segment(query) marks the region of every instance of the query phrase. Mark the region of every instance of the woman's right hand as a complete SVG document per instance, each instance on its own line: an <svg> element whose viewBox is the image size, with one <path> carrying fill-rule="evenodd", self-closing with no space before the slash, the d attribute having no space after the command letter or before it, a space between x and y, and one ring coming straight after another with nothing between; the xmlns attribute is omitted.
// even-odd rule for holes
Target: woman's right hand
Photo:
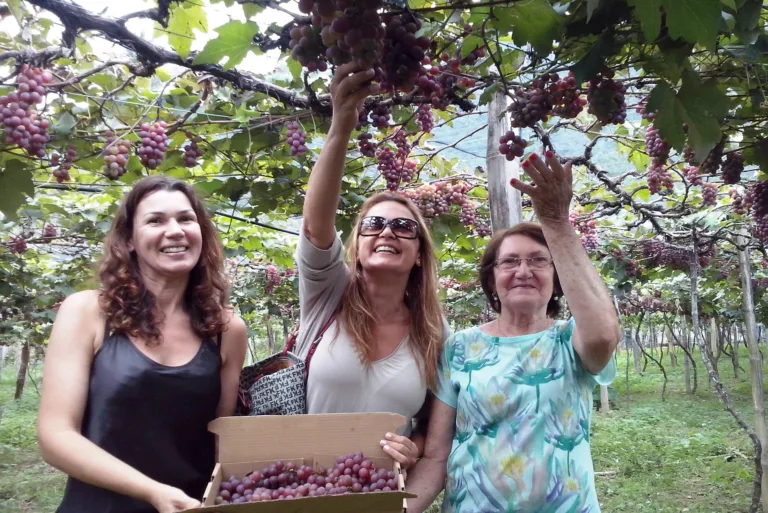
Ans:
<svg viewBox="0 0 768 513"><path fill-rule="evenodd" d="M182 490L168 485L158 484L151 493L150 498L150 502L155 509L160 513L178 513L193 508L199 508L203 506L200 501L193 499L186 495Z"/></svg>
<svg viewBox="0 0 768 513"><path fill-rule="evenodd" d="M370 83L376 74L373 69L363 70L357 63L351 62L341 66L337 69L331 83L330 90L333 111L332 124L332 129L336 129L346 133L351 133L357 125L359 114L359 110L367 97L380 91L380 85Z"/></svg>

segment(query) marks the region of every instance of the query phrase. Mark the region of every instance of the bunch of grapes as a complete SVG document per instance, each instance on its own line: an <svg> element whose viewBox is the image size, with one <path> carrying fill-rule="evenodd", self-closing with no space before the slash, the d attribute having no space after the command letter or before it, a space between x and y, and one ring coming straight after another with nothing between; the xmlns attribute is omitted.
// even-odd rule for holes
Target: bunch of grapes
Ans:
<svg viewBox="0 0 768 513"><path fill-rule="evenodd" d="M478 221L475 226L475 229L479 237L486 237L492 235L492 231L491 228L487 222L482 222Z"/></svg>
<svg viewBox="0 0 768 513"><path fill-rule="evenodd" d="M744 215L749 210L745 203L744 199L740 193L735 189L729 189L729 195L732 199L732 207L735 213L739 215Z"/></svg>
<svg viewBox="0 0 768 513"><path fill-rule="evenodd" d="M369 132L360 134L358 143L359 149L362 155L368 157L375 157L376 153L376 146L372 141L371 143L372 136Z"/></svg>
<svg viewBox="0 0 768 513"><path fill-rule="evenodd" d="M647 109L647 104L646 100L642 100L635 109L635 112L641 115L641 118L652 122L655 118L655 112L647 112L646 107Z"/></svg>
<svg viewBox="0 0 768 513"><path fill-rule="evenodd" d="M411 147L407 140L405 131L399 128L393 137L393 141L398 149L397 152L397 159L400 160L406 159L411 150Z"/></svg>
<svg viewBox="0 0 768 513"><path fill-rule="evenodd" d="M275 265L270 264L266 266L265 277L266 278L265 285L265 290L267 294L272 295L275 288L281 284L282 280L280 273Z"/></svg>
<svg viewBox="0 0 768 513"><path fill-rule="evenodd" d="M43 239L51 239L57 236L57 232L56 228L52 225L48 223L46 223L43 229L42 236Z"/></svg>
<svg viewBox="0 0 768 513"><path fill-rule="evenodd" d="M702 202L704 206L713 206L717 204L717 195L718 189L716 184L710 183L704 183L702 186Z"/></svg>
<svg viewBox="0 0 768 513"><path fill-rule="evenodd" d="M698 173L698 167L686 167L684 171L685 176L691 186L702 185L702 180Z"/></svg>
<svg viewBox="0 0 768 513"><path fill-rule="evenodd" d="M670 148L668 143L659 136L659 131L654 127L649 127L646 131L645 139L646 149L649 156L652 157L654 164L661 166L665 164L669 155Z"/></svg>
<svg viewBox="0 0 768 513"><path fill-rule="evenodd" d="M735 152L731 152L726 155L725 161L722 165L722 177L723 183L731 185L738 183L741 178L741 174L744 169L744 163L742 153Z"/></svg>
<svg viewBox="0 0 768 513"><path fill-rule="evenodd" d="M512 104L508 109L511 115L511 126L515 128L532 127L537 123L541 121L546 121L551 113L554 106L553 96L548 85L548 81L556 84L559 79L558 74L547 74L533 81L530 88L526 89L516 89Z"/></svg>
<svg viewBox="0 0 768 513"><path fill-rule="evenodd" d="M126 167L129 153L132 145L130 141L120 139L116 139L114 132L109 131L106 135L106 144L103 153L105 164L105 173L107 177L116 180L126 172Z"/></svg>
<svg viewBox="0 0 768 513"><path fill-rule="evenodd" d="M721 167L723 152L725 143L722 139L709 153L700 166L700 173L707 175L715 175Z"/></svg>
<svg viewBox="0 0 768 513"><path fill-rule="evenodd" d="M289 146L291 156L299 156L303 155L307 152L307 148L305 144L305 133L297 121L291 121L286 124L286 141Z"/></svg>
<svg viewBox="0 0 768 513"><path fill-rule="evenodd" d="M141 146L138 150L138 154L141 162L146 168L154 170L159 166L163 159L168 146L168 139L166 133L166 123L162 121L154 123L151 127L148 123L143 123L140 127L139 137L141 140Z"/></svg>
<svg viewBox="0 0 768 513"><path fill-rule="evenodd" d="M426 74L422 61L425 57L425 52L430 46L430 40L423 36L419 37L415 35L421 27L421 23L411 12L401 14L388 14L383 18L386 28L383 48L381 54L381 65L386 78L386 83L381 85L384 90L397 90L409 94L417 84L419 77Z"/></svg>
<svg viewBox="0 0 768 513"><path fill-rule="evenodd" d="M439 194L435 186L428 184L424 184L417 188L405 191L405 195L410 198L419 209L424 217L428 220L448 212L449 206L441 194Z"/></svg>
<svg viewBox="0 0 768 513"><path fill-rule="evenodd" d="M575 118L580 114L587 102L582 96L582 92L572 72L569 72L567 77L559 80L550 86L554 108L554 114L562 118L567 119Z"/></svg>
<svg viewBox="0 0 768 513"><path fill-rule="evenodd" d="M358 121L355 129L359 131L371 124L368 118L369 111L364 105L359 108L358 114Z"/></svg>
<svg viewBox="0 0 768 513"><path fill-rule="evenodd" d="M499 152L504 155L507 160L510 161L523 156L524 150L527 146L527 141L516 135L514 131L510 130L499 139Z"/></svg>
<svg viewBox="0 0 768 513"><path fill-rule="evenodd" d="M26 151L30 157L44 158L45 154L45 147L49 139L47 131L49 127L48 120L40 119L36 110L37 104L42 103L46 93L45 86L51 82L53 77L49 71L24 64L16 78L17 90L0 98L0 123L3 127L4 142L9 145L17 145Z"/></svg>
<svg viewBox="0 0 768 513"><path fill-rule="evenodd" d="M416 161L412 159L407 159L402 163L401 170L401 174L400 178L402 182L407 183L413 181L417 172L418 165Z"/></svg>
<svg viewBox="0 0 768 513"><path fill-rule="evenodd" d="M665 170L663 166L655 164L652 164L648 171L647 180L649 189L651 193L656 194L661 192L662 186L669 190L673 189L673 182L669 173Z"/></svg>
<svg viewBox="0 0 768 513"><path fill-rule="evenodd" d="M434 126L433 116L431 106L426 104L422 104L418 109L416 113L416 124L421 128L423 132L427 133L431 132L431 131Z"/></svg>
<svg viewBox="0 0 768 513"><path fill-rule="evenodd" d="M433 65L426 74L421 75L418 80L417 85L418 91L422 93L424 96L432 99L432 104L436 107L435 102L440 100L443 95L443 89L438 76L440 73L439 67Z"/></svg>
<svg viewBox="0 0 768 513"><path fill-rule="evenodd" d="M331 495L341 495L351 493L386 492L399 490L399 484L395 473L378 467L361 452L357 452L338 457L335 465L331 468L320 467L316 470L309 466L279 461L262 470L249 473L242 479L232 476L221 484L214 502L218 505L235 504Z"/></svg>
<svg viewBox="0 0 768 513"><path fill-rule="evenodd" d="M587 93L588 112L596 117L603 125L612 124L623 124L626 118L625 88L622 82L613 81L614 74L611 69L599 76L591 79Z"/></svg>
<svg viewBox="0 0 768 513"><path fill-rule="evenodd" d="M372 110L370 114L371 122L373 126L379 129L383 129L389 126L389 122L391 114L389 107L383 106L377 106Z"/></svg>
<svg viewBox="0 0 768 513"><path fill-rule="evenodd" d="M299 24L290 29L290 39L289 46L292 58L297 61L310 72L327 70L327 64L325 58L326 49L321 38L321 29L314 27L310 24Z"/></svg>
<svg viewBox="0 0 768 513"><path fill-rule="evenodd" d="M476 221L476 207L471 201L466 201L461 207L459 218L461 223L467 226L471 226L475 225Z"/></svg>
<svg viewBox="0 0 768 513"><path fill-rule="evenodd" d="M636 260L632 259L628 259L625 263L625 275L628 277L634 277L640 275L640 269Z"/></svg>
<svg viewBox="0 0 768 513"><path fill-rule="evenodd" d="M183 163L185 167L191 168L197 165L197 159L203 155L203 152L199 149L196 141L192 140L187 144L184 147Z"/></svg>
<svg viewBox="0 0 768 513"><path fill-rule="evenodd" d="M759 181L750 189L752 204L752 213L756 226L755 232L757 237L764 242L768 242L768 182L764 181Z"/></svg>
<svg viewBox="0 0 768 513"><path fill-rule="evenodd" d="M599 248L599 240L596 228L596 222L592 219L587 219L579 215L577 211L574 210L569 213L569 221L581 235L581 242L586 251L593 252Z"/></svg>
<svg viewBox="0 0 768 513"><path fill-rule="evenodd" d="M20 236L16 237L11 237L9 240L8 247L12 254L21 254L25 253L28 249L26 241L23 237Z"/></svg>
<svg viewBox="0 0 768 513"><path fill-rule="evenodd" d="M385 147L386 148L380 148L377 153L378 169L380 173L384 176L387 182L387 188L392 191L396 190L399 186L401 178L400 167L395 157L395 153L389 148Z"/></svg>
<svg viewBox="0 0 768 513"><path fill-rule="evenodd" d="M76 147L73 145L69 145L67 150L64 154L64 161L62 162L58 153L54 153L51 157L51 164L54 166L59 166L52 173L59 184L70 180L69 170L71 169L73 161L77 154Z"/></svg>

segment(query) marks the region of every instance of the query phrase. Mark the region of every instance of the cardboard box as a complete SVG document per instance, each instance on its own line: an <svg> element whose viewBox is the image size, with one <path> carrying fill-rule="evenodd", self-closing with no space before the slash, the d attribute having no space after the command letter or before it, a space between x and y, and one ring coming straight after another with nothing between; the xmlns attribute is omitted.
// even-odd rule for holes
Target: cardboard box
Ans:
<svg viewBox="0 0 768 513"><path fill-rule="evenodd" d="M406 499L417 495L405 492L404 477L399 464L386 454L379 444L387 432L400 433L406 421L405 416L389 413L368 413L364 414L326 414L275 416L233 417L218 418L209 424L209 430L218 436L219 457L203 499L203 507L187 511L191 512L252 513L296 513L300 512L325 513L403 513L406 509ZM253 471L259 471L277 461L290 462L301 465L334 467L336 457L360 451L380 469L393 469L400 491L354 493L237 504L214 505L221 482L233 475L240 478Z"/></svg>

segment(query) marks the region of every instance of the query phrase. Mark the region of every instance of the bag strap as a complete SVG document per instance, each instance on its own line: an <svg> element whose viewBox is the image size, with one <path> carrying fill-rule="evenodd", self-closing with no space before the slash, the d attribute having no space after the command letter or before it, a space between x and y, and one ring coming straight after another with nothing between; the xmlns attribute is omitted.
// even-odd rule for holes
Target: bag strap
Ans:
<svg viewBox="0 0 768 513"><path fill-rule="evenodd" d="M326 332L335 320L340 310L335 310L320 331L311 345L305 361L305 376L308 376L309 367L310 361L320 341ZM281 354L286 355L288 351L293 351L298 336L299 328L298 324L290 334Z"/></svg>

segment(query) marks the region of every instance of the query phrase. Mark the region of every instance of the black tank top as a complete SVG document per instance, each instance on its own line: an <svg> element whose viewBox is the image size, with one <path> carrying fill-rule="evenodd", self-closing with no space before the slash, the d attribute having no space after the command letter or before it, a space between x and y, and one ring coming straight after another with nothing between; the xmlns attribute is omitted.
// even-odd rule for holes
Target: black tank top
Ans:
<svg viewBox="0 0 768 513"><path fill-rule="evenodd" d="M95 356L92 364L87 403L82 425L82 435L104 450L158 482L179 488L192 498L200 501L215 464L215 443L213 434L207 430L208 423L215 419L220 396L220 380L221 358L219 349L220 341L204 340L196 356L187 364L177 367L164 366L154 361L139 350L124 334L106 334L104 343ZM57 513L157 513L149 503L87 484L70 477Z"/></svg>

